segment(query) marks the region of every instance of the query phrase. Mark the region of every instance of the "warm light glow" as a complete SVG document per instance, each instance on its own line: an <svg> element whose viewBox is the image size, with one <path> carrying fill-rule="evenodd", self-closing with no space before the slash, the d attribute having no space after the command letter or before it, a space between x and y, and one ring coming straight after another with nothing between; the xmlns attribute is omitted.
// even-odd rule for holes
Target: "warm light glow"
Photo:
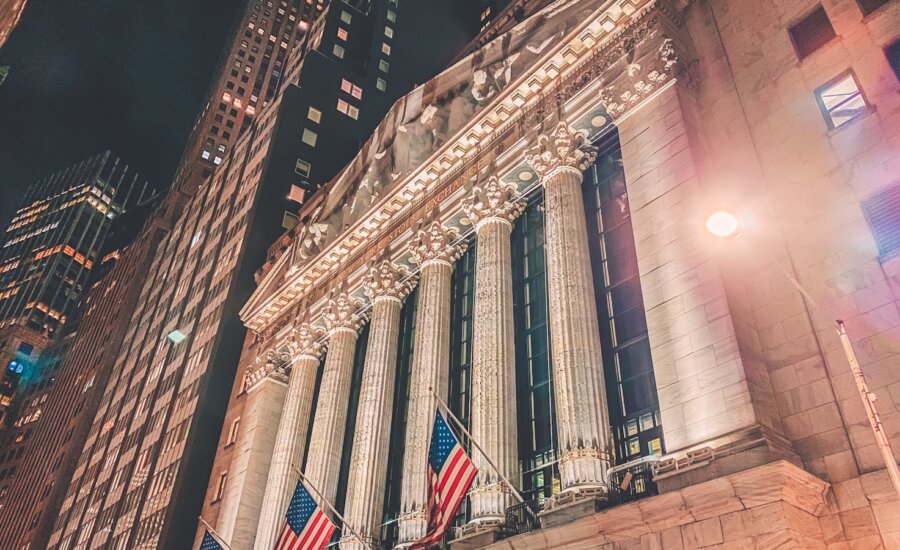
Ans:
<svg viewBox="0 0 900 550"><path fill-rule="evenodd" d="M722 238L735 236L738 232L739 226L739 221L735 215L726 211L718 211L709 216L706 222L706 229L713 235Z"/></svg>

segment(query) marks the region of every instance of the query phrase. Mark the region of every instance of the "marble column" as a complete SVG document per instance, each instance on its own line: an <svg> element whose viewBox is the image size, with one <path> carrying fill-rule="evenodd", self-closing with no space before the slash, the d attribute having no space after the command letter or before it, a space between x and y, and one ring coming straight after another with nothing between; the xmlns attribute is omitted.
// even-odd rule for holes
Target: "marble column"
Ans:
<svg viewBox="0 0 900 550"><path fill-rule="evenodd" d="M527 152L527 160L543 182L545 200L545 225L549 312L555 400L560 451L560 470L562 490L578 490L593 494L605 494L605 478L609 463L610 433L592 268L589 253L588 234L582 192L583 171L591 165L596 156L596 149L590 146L585 132L575 130L561 121L549 134L540 136L537 145Z"/></svg>
<svg viewBox="0 0 900 550"><path fill-rule="evenodd" d="M298 470L302 462L317 372L324 347L321 343L321 331L304 322L295 333L293 340L295 354L292 361L292 368L283 410L279 422L261 509L254 548L258 550L271 550L274 546L277 533L283 521L291 495L299 478Z"/></svg>
<svg viewBox="0 0 900 550"><path fill-rule="evenodd" d="M363 302L344 293L338 293L330 299L323 313L328 332L328 350L320 384L305 472L309 482L332 504L336 497L350 395L354 360L359 329L366 318L358 312Z"/></svg>
<svg viewBox="0 0 900 550"><path fill-rule="evenodd" d="M357 539L349 530L344 530L340 545L342 549L362 550L379 547L390 442L390 426L394 400L394 389L402 302L415 285L416 278L404 267L399 267L386 260L371 268L365 291L372 302L369 338L364 365L348 480L344 517L351 529L364 540Z"/></svg>
<svg viewBox="0 0 900 550"><path fill-rule="evenodd" d="M412 259L421 266L416 317L416 330L412 363L401 493L401 513L398 521L400 546L421 538L426 532L427 487L426 482L428 449L437 403L430 389L446 398L449 384L450 287L453 263L460 258L466 247L466 242L460 242L456 228L448 228L436 221L420 229L411 247Z"/></svg>
<svg viewBox="0 0 900 550"><path fill-rule="evenodd" d="M518 458L512 270L510 234L513 220L524 210L525 202L516 197L517 187L493 177L475 185L463 203L463 208L476 230L476 254L472 357L471 434L507 479L515 482L518 478ZM481 452L473 449L472 458L479 471L470 494L471 512L470 525L474 528L496 526L504 521L506 508L513 504L513 497L509 489Z"/></svg>

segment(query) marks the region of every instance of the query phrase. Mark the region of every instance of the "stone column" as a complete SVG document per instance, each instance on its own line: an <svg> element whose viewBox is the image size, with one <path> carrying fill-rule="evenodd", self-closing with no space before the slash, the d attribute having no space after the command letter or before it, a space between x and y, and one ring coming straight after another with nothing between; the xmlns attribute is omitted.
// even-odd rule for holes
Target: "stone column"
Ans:
<svg viewBox="0 0 900 550"><path fill-rule="evenodd" d="M427 487L426 482L428 447L437 404L429 388L445 398L448 393L450 317L450 298L452 265L465 252L466 242L458 243L458 231L435 221L420 230L411 247L413 260L421 266L416 317L416 330L412 362L401 494L401 514L399 518L399 539L402 546L423 537L426 530Z"/></svg>
<svg viewBox="0 0 900 550"><path fill-rule="evenodd" d="M342 549L362 550L379 547L390 442L390 426L394 400L394 387L402 301L415 286L415 277L404 267L399 267L386 260L371 268L366 287L367 294L372 301L372 310L368 344L363 371L347 488L347 495L344 516L353 531L364 540L359 540L348 530L344 530L340 545Z"/></svg>
<svg viewBox="0 0 900 550"><path fill-rule="evenodd" d="M604 494L606 471L609 465L610 428L609 424L592 269L589 253L587 227L581 185L584 172L596 158L596 150L587 141L587 135L560 122L551 133L539 137L538 144L527 153L527 160L541 179L545 196L545 222L549 312L555 399L560 450L560 473L562 490L578 490L590 494Z"/></svg>
<svg viewBox="0 0 900 550"><path fill-rule="evenodd" d="M324 347L321 343L322 332L305 322L296 332L294 340L296 353L293 359L293 364L283 410L279 423L261 509L254 548L258 550L271 550L275 544L275 539L282 523L292 494L299 477L297 472L302 462L317 371Z"/></svg>
<svg viewBox="0 0 900 550"><path fill-rule="evenodd" d="M350 395L353 367L359 329L366 318L358 312L362 302L344 293L339 293L330 299L323 314L328 330L328 350L320 384L305 474L309 481L329 502L333 503L336 497Z"/></svg>
<svg viewBox="0 0 900 550"><path fill-rule="evenodd" d="M492 177L485 182L476 184L463 204L464 211L475 226L477 236L472 361L471 434L507 479L512 481L518 478L518 461L512 271L510 234L513 220L524 210L525 202L515 197L517 186ZM470 526L475 529L496 526L504 521L506 508L514 502L509 489L481 453L475 450L471 455L479 471L470 494L471 512Z"/></svg>

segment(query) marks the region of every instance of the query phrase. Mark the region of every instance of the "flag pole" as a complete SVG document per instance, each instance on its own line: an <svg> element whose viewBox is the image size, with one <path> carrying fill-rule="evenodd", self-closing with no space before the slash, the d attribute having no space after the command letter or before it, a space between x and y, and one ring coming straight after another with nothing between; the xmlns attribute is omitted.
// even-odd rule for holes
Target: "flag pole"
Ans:
<svg viewBox="0 0 900 550"><path fill-rule="evenodd" d="M331 504L312 484L298 467L291 465L300 477L302 482L316 494L326 505L331 511L341 522L342 526L346 527L357 540L369 550L373 550L365 540L356 533L343 517Z"/></svg>
<svg viewBox="0 0 900 550"><path fill-rule="evenodd" d="M218 542L225 545L228 550L232 550L231 549L230 545L224 541L223 537L218 533L213 528L202 516L198 516L198 518L206 527L211 534L214 535Z"/></svg>
<svg viewBox="0 0 900 550"><path fill-rule="evenodd" d="M487 462L509 488L518 501L524 505L534 519L537 519L533 511L518 491L494 463L490 457L477 442L457 417L452 412L446 404L436 393L432 387L429 387L429 391L437 400L440 406L456 424L461 431L467 436L474 447L480 452Z"/></svg>

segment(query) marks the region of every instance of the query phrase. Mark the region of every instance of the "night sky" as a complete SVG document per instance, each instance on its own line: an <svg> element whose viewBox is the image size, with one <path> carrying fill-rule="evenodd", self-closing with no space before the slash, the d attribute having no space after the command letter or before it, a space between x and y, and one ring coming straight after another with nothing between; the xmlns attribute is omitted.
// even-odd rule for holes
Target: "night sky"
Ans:
<svg viewBox="0 0 900 550"><path fill-rule="evenodd" d="M22 190L37 179L109 148L158 188L168 185L211 80L216 65L238 15L243 0L29 0L20 23L0 52L0 65L10 65L10 75L0 87L0 226L5 227L18 205Z"/></svg>

